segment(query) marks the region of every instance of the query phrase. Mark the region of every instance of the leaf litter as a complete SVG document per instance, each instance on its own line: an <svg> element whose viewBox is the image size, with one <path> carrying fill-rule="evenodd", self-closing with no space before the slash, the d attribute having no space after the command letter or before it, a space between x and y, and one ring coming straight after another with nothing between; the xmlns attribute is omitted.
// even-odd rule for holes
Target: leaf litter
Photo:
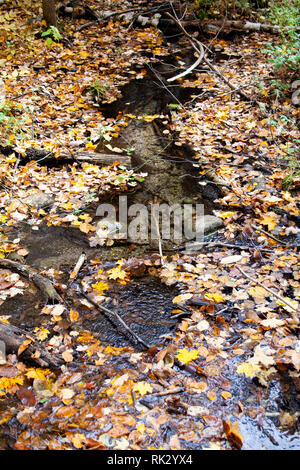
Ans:
<svg viewBox="0 0 300 470"><path fill-rule="evenodd" d="M263 429L259 445L270 449L277 445L297 448L300 352L299 345L299 261L296 242L299 232L296 222L299 215L296 178L286 187L289 169L284 163L290 140L297 136L293 121L297 113L288 100L276 103L273 119L288 114L291 118L282 133L274 136L275 129L266 112L270 98L266 89L259 97L260 107L241 101L208 73L197 73L196 79L183 79L180 86L200 87L205 99L193 99L173 114L168 128L175 133L177 147L190 142L201 165L199 176L203 189L207 184L205 173L212 168L232 190L225 195L220 194L215 213L224 220L225 227L221 233L223 246L190 254L178 253L161 259L158 255L120 259L108 270L97 257L86 262L86 267L67 285L59 281L59 273L53 270L52 277L68 300L65 304L39 306L41 318L47 318L46 324L36 327L24 341L17 354L9 354L0 363L0 424L4 434L9 434L14 449L133 449L209 449L251 448L251 439ZM87 35L76 32L76 23L66 22L67 33L72 35L72 48L58 42L49 47L35 34L41 26L23 26L25 39L19 40L19 29L38 9L33 5L17 13L17 2L13 2L9 15L1 24L1 33L14 46L12 55L7 45L1 48L2 77L11 115L21 113L22 130L12 127L4 135L1 148L12 146L11 155L2 154L0 167L2 186L0 197L2 231L1 258L16 254L26 259L27 249L16 240L10 241L6 229L25 221L37 231L41 224L73 226L89 237L95 232L95 218L86 208L87 202L97 203L103 195L120 194L135 187L140 175L117 164L106 167L75 163L52 169L33 161L21 164L27 149L42 148L58 158L63 152L75 153L73 149L95 150L100 138L109 143L135 116L104 119L91 95L86 92L99 77L107 85L101 98L108 103L118 98L120 88L132 78L142 78L149 58L154 62L169 52L156 28L129 29L127 24L113 20L101 28L101 36L96 25ZM89 312L95 308L83 296L72 305L70 298L78 296L78 286L98 304L110 305L113 286L130 284L140 271L180 291L173 299L175 315L181 316L176 329L144 352L134 347L103 344L93 332L82 328L82 308ZM263 33L253 33L235 42L216 40L214 46L242 58L238 63L224 62L221 69L238 87L247 84L252 94L259 94L253 74L266 81L271 73L261 50L270 37ZM63 359L61 369L32 367L22 360L22 353L35 342ZM28 281L3 268L0 273L1 302L30 288ZM24 203L25 198L38 192L51 195L49 206L40 208ZM9 324L10 314L1 316L0 320ZM249 249L239 250L231 246L243 244ZM150 121L157 116L146 116Z"/></svg>

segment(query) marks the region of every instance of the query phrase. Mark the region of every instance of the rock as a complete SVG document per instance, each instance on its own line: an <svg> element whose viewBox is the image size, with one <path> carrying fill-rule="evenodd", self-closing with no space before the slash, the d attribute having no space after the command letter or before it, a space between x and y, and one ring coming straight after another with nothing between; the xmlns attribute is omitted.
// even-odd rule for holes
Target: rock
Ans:
<svg viewBox="0 0 300 470"><path fill-rule="evenodd" d="M204 235L214 232L220 229L224 226L223 220L215 216L211 215L204 215L204 216L199 219L201 220L198 220L198 224L196 224L196 227L201 224L202 225L203 224Z"/></svg>
<svg viewBox="0 0 300 470"><path fill-rule="evenodd" d="M204 215L197 220L196 227L202 229L203 238L201 238L201 232L199 232L195 240L185 243L185 253L191 253L196 252L202 248L204 240L204 236L215 232L220 229L224 226L223 220L217 217L210 215Z"/></svg>
<svg viewBox="0 0 300 470"><path fill-rule="evenodd" d="M21 202L29 206L33 207L37 209L40 209L50 205L54 202L55 198L51 194L47 194L42 192L38 192L24 198Z"/></svg>
<svg viewBox="0 0 300 470"><path fill-rule="evenodd" d="M266 188L266 180L263 174L252 179L250 182L255 188L256 189L262 190Z"/></svg>

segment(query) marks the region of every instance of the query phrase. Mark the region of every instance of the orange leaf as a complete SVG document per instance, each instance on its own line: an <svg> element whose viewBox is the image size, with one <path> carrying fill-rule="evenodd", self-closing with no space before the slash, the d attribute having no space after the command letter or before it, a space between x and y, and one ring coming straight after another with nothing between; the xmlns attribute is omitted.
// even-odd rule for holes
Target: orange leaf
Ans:
<svg viewBox="0 0 300 470"><path fill-rule="evenodd" d="M241 449L241 448L243 444L243 438L240 432L240 428L238 423L237 421L233 423L229 420L225 420L227 421L223 421L223 429L229 442L237 449Z"/></svg>
<svg viewBox="0 0 300 470"><path fill-rule="evenodd" d="M30 345L32 341L29 339L27 339L27 341L26 339L18 349L17 355L19 355L24 351L26 350L29 345Z"/></svg>

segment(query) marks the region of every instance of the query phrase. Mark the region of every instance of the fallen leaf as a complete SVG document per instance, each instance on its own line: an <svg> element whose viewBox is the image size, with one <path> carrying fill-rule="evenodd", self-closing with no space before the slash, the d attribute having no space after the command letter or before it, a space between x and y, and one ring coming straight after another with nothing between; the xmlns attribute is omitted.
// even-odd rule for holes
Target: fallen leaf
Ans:
<svg viewBox="0 0 300 470"><path fill-rule="evenodd" d="M241 449L241 448L243 444L243 437L241 433L240 432L240 427L237 421L236 420L233 424L230 420L225 420L227 421L223 421L223 429L229 442L237 449Z"/></svg>
<svg viewBox="0 0 300 470"><path fill-rule="evenodd" d="M193 350L188 350L185 348L178 350L178 354L176 355L175 355L178 359L180 361L184 363L188 363L196 359L197 359L198 355L199 355L199 351L195 349Z"/></svg>

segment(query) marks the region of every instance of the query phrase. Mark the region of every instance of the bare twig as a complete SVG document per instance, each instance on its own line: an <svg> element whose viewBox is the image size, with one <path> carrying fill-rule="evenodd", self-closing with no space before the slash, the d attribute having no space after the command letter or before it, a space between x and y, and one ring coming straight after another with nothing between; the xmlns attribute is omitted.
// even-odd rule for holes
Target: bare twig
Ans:
<svg viewBox="0 0 300 470"><path fill-rule="evenodd" d="M284 242L277 238L271 234L267 232L261 228L256 226L256 225L253 224L251 225L253 229L260 232L264 234L268 237L274 240L283 245L288 246L287 243Z"/></svg>
<svg viewBox="0 0 300 470"><path fill-rule="evenodd" d="M159 225L157 218L153 210L153 217L155 224L157 234L158 238L159 255L160 255L162 265L163 267L165 263L164 262L162 248L160 232Z"/></svg>
<svg viewBox="0 0 300 470"><path fill-rule="evenodd" d="M181 387L177 387L171 390L161 391L163 392L152 393L151 397L152 396L156 396L157 397L169 395L174 394L181 393L185 391L185 389Z"/></svg>
<svg viewBox="0 0 300 470"><path fill-rule="evenodd" d="M70 275L69 279L71 280L75 279L78 274L78 273L86 260L86 256L85 253L82 253L79 257L79 258L73 270Z"/></svg>
<svg viewBox="0 0 300 470"><path fill-rule="evenodd" d="M204 247L210 248L219 247L223 248L222 247L241 250L257 250L262 251L268 253L273 253L274 251L275 250L266 249L263 247L257 246L237 245L225 243L225 242L218 241L216 242L192 242L190 246L186 246L183 250L198 250L203 248Z"/></svg>
<svg viewBox="0 0 300 470"><path fill-rule="evenodd" d="M253 278L246 273L238 266L236 266L239 271L247 278L253 282L266 290L272 295L279 299L281 302L285 304L290 308L297 313L299 313L299 309L298 309L292 305L281 296L269 288L265 286L257 280Z"/></svg>
<svg viewBox="0 0 300 470"><path fill-rule="evenodd" d="M204 50L205 49L202 49L203 53L201 57L200 55L194 64L193 64L187 69L183 72L173 77L168 79L167 81L170 82L174 81L187 75L193 71L201 62L203 60Z"/></svg>

